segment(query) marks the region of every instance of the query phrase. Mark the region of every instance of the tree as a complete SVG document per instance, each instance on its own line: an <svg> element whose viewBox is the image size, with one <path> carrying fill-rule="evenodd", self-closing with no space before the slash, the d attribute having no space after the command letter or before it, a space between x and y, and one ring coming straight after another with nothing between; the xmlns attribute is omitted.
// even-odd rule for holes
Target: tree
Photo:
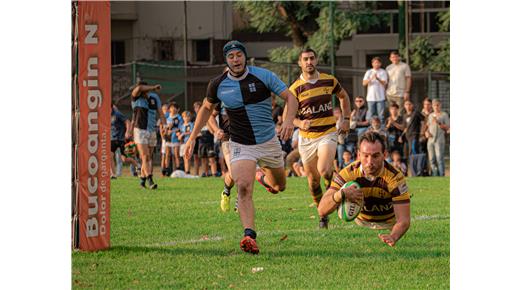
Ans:
<svg viewBox="0 0 520 290"><path fill-rule="evenodd" d="M321 62L328 62L330 57L330 32L329 21L330 11L329 2L315 1L278 1L274 2L254 1L239 1L234 4L235 8L249 15L249 24L259 32L281 31L290 36L294 47L282 47L270 50L269 55L270 60L276 62L296 62L299 51L304 47L311 47L316 50ZM334 49L337 50L341 41L345 38L350 36L359 29L365 29L373 25L378 25L388 22L388 14L371 14L374 2L360 2L352 1L345 5L347 9L335 9L334 18Z"/></svg>
<svg viewBox="0 0 520 290"><path fill-rule="evenodd" d="M420 71L430 70L440 72L449 72L450 68L450 45L449 40L446 40L439 42L437 52L431 42L431 37L417 36L410 44L410 65L413 70L422 70ZM440 30L442 32L448 32L449 30L450 14L448 10L447 12L439 13L438 18Z"/></svg>

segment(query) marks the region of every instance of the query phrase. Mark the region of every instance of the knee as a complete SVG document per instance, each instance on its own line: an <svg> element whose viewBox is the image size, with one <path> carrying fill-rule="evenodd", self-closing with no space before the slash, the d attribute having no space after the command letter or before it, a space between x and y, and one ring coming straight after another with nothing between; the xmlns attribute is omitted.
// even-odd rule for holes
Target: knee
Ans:
<svg viewBox="0 0 520 290"><path fill-rule="evenodd" d="M249 196L249 198L252 194L252 184L254 183L250 182L236 181L236 184L238 193L241 197L241 198Z"/></svg>

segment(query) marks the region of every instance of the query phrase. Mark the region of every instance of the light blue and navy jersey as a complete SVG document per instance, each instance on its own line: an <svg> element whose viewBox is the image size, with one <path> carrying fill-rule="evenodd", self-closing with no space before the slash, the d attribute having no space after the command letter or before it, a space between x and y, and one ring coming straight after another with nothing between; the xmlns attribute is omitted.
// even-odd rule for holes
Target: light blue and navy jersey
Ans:
<svg viewBox="0 0 520 290"><path fill-rule="evenodd" d="M167 122L170 124L172 132L171 138L171 142L174 143L179 143L180 141L177 136L176 133L176 132L181 131L183 120L179 113L169 117Z"/></svg>
<svg viewBox="0 0 520 290"><path fill-rule="evenodd" d="M111 140L124 141L124 139L126 128L125 122L127 119L127 117L118 111L113 109L112 108L111 117Z"/></svg>
<svg viewBox="0 0 520 290"><path fill-rule="evenodd" d="M180 140L184 143L188 140L194 127L194 123L192 122L188 122L190 123L183 123L182 128L181 126L181 131L183 134L183 140Z"/></svg>
<svg viewBox="0 0 520 290"><path fill-rule="evenodd" d="M134 127L141 129L155 132L156 123L157 119L157 109L161 107L161 102L159 96L155 93L152 92L148 94L148 97L141 95L136 97L132 97L131 105L133 110L133 119Z"/></svg>
<svg viewBox="0 0 520 290"><path fill-rule="evenodd" d="M142 96L137 96L139 97L132 97L132 101L131 104L133 112L132 118L134 125L135 128L147 130L148 118L148 101L146 97Z"/></svg>
<svg viewBox="0 0 520 290"><path fill-rule="evenodd" d="M246 145L262 144L273 138L275 134L275 125L272 120L271 98L270 93L273 92L278 95L288 88L274 73L266 69L253 66L247 66L246 71L241 77L235 78L226 72L211 81L208 86L206 98L211 103L216 104L221 102L227 113L230 123L230 139L234 142Z"/></svg>
<svg viewBox="0 0 520 290"><path fill-rule="evenodd" d="M150 131L156 131L156 127L157 121L159 117L158 114L158 110L160 110L162 105L161 106L161 101L159 96L157 93L153 92L149 92L148 95L149 96L148 101L149 105L147 130Z"/></svg>

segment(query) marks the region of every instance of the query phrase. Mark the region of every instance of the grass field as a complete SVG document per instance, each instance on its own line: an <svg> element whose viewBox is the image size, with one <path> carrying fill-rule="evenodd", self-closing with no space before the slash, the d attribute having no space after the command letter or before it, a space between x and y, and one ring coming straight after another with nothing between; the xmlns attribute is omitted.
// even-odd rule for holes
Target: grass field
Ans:
<svg viewBox="0 0 520 290"><path fill-rule="evenodd" d="M77 288L135 289L139 288L152 289L163 288L188 289L223 288L258 289L449 289L449 268L450 262L449 231L450 219L449 178L409 178L408 183L412 195L412 224L410 230L393 249L377 239L377 231L362 228L338 219L336 213L331 215L329 230L319 230L316 208L310 207L311 201L305 179L289 177L286 191L278 195L269 194L259 184L255 184L254 199L256 210L257 239L261 254L254 256L242 252L238 245L243 233L238 215L233 212L222 213L219 208L222 180L217 178L191 179L158 179L159 190L154 191L139 189L137 178L123 177L112 182L111 205L111 249L94 253L74 252L72 256L72 287ZM232 205L236 196L236 189L232 190ZM252 270L261 267L261 272Z"/></svg>

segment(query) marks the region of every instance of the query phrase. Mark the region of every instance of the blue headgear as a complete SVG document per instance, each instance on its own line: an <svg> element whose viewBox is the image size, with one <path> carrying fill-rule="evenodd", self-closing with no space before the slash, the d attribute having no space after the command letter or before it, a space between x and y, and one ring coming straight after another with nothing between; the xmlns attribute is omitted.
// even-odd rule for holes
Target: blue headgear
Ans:
<svg viewBox="0 0 520 290"><path fill-rule="evenodd" d="M242 51L247 59L247 54L245 46L240 42L235 40L233 40L226 43L223 48L223 54L225 59L226 59L229 52L233 50L238 49Z"/></svg>

